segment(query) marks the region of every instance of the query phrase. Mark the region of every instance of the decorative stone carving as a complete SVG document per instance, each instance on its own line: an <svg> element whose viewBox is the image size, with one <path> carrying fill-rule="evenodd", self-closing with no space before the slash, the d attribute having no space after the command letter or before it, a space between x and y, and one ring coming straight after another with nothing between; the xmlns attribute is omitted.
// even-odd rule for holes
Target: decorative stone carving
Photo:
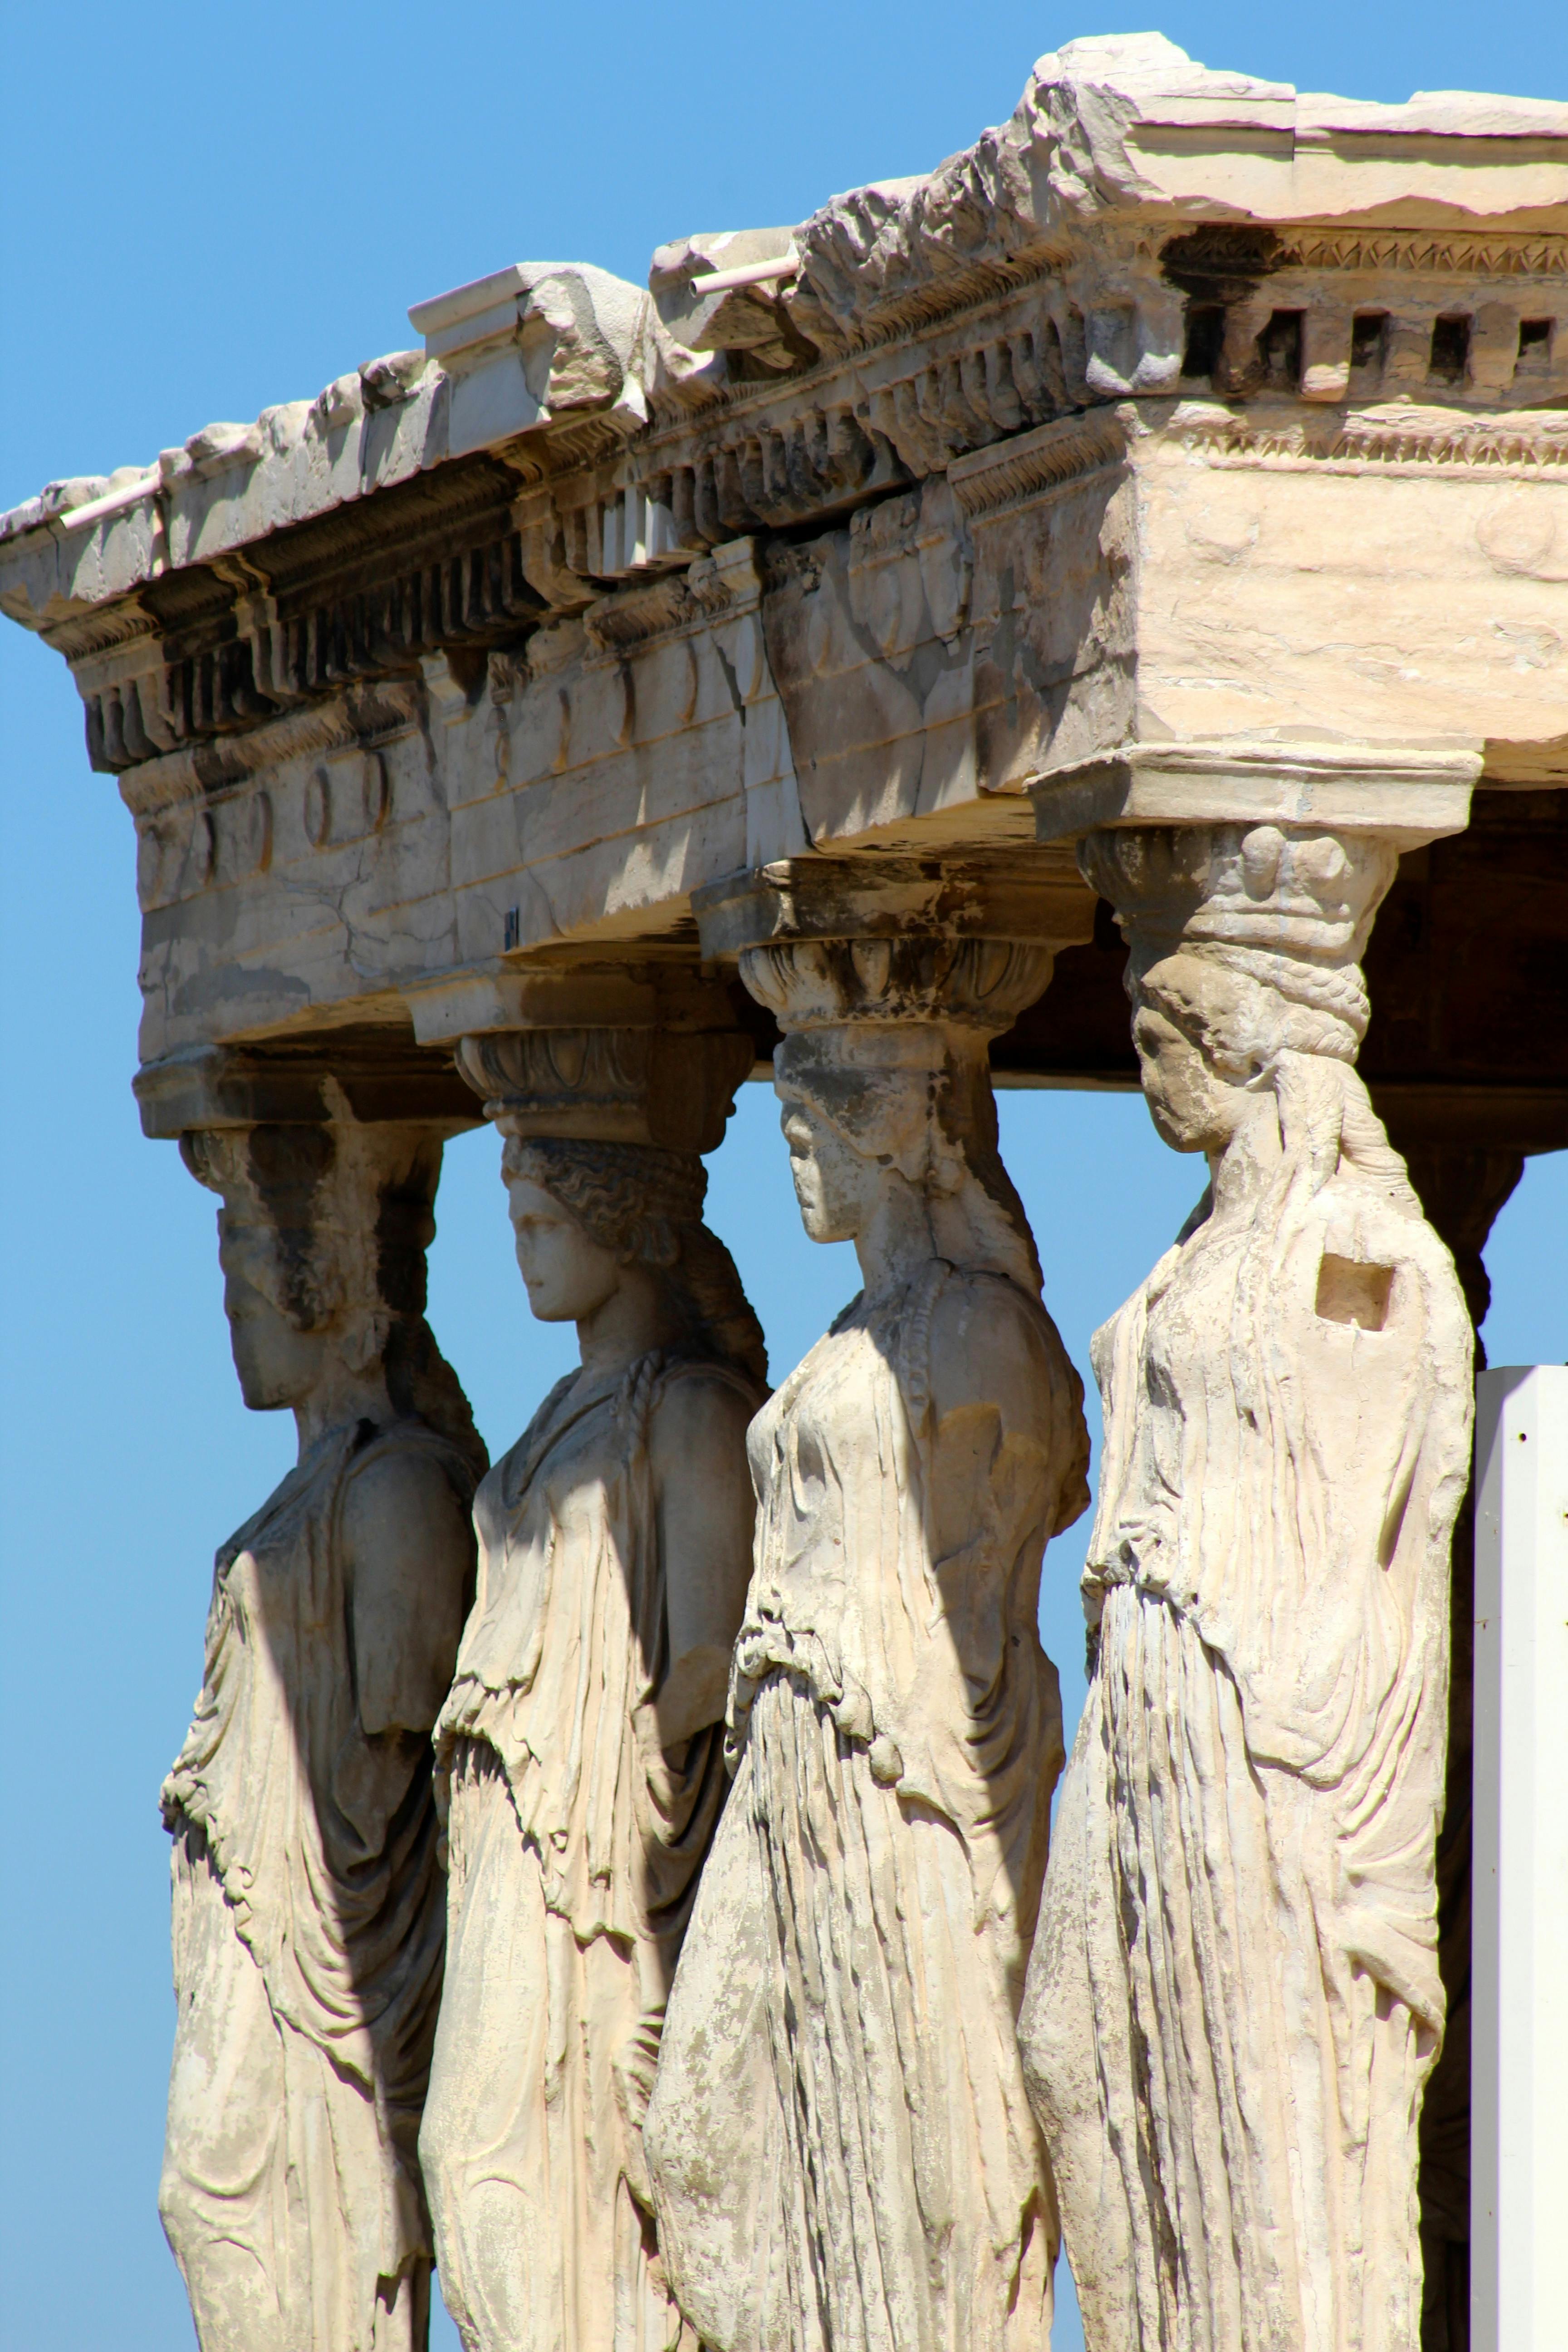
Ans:
<svg viewBox="0 0 1568 2352"><path fill-rule="evenodd" d="M1563 595L1568 552L1568 108L1440 92L1383 109L1208 69L1152 35L1071 44L1037 66L1016 115L930 174L839 195L804 225L691 237L657 256L648 293L574 264L514 265L418 307L424 352L394 352L249 423L215 423L147 466L58 482L0 520L0 609L62 653L83 695L90 761L115 775L137 824L146 1073L164 1129L339 1127L323 1066L359 1120L446 1121L460 1078L422 1048L457 1041L489 1097L510 1103L511 1140L683 1154L752 1049L722 1008L684 1001L695 909L709 955L747 953L801 1034L846 1038L807 1075L842 1107L887 1074L856 1042L1004 1009L1013 948L1045 936L1079 946L995 1057L1013 1079L1122 1084L1132 1075L1109 917L1077 875L1077 839L1112 824L1375 833L1409 850L1373 986L1387 1033L1362 1059L1399 1141L1441 1143L1444 1160L1410 1165L1478 1302L1481 1215L1518 1155L1568 1141L1568 1064L1538 987L1568 938ZM1318 1193L1315 1058L1291 1045L1246 1094L1309 1164L1284 1208L1232 1143L1220 1204L1150 1310L1155 1340L1212 1279L1233 1211L1251 1239L1363 1182L1359 1097ZM1425 2107L1427 2231L1459 2311L1468 2097L1456 2032ZM983 1116L969 1046L949 1066L925 1035L884 1092L925 1103L948 1142ZM1442 1953L1456 1992L1466 1968L1463 1664L1455 1682ZM865 1433L825 1372L780 1428L826 1427L847 1465ZM1317 1429L1319 1360L1355 1303L1329 1284L1290 1401ZM1394 1262L1384 1329L1342 1343L1393 1358L1423 1282ZM639 2210L636 2116L610 2151L623 2220ZM949 2307L963 2250L897 2293ZM655 2334L675 2325L648 2265L626 2292ZM1415 1801L1431 1720L1419 1709L1394 1810ZM921 1422L908 1458L942 1487L942 1430ZM892 2150L872 2244L915 2175ZM955 2245L1000 2179L970 2165ZM1273 2239L1315 2278L1305 2208ZM224 1099L173 1118L219 1056ZM1464 824L1474 783L1479 824L1427 863L1419 845ZM857 1821L881 1821L850 1738ZM1258 1785L1279 1810L1292 1765L1263 1759ZM1392 1427L1429 1377L1392 1374ZM1025 1934L1027 1884L985 1955ZM749 897L725 877L795 859ZM775 1028L766 1002L748 1025L763 1059ZM704 2263L689 2171L681 2227ZM1272 1328L1297 1332L1285 1276ZM1205 2262L1210 2215L1181 2231ZM1207 971L1224 930L1191 940Z"/></svg>
<svg viewBox="0 0 1568 2352"><path fill-rule="evenodd" d="M359 1124L336 1082L236 1071L205 1089L210 1125L182 1135L185 1164L223 1200L218 1229L236 1366L249 1407L294 1410L300 1435L298 1465L218 1553L202 1687L192 1727L162 1794L174 1839L174 1954L178 2013L160 2203L205 2352L423 2352L432 2253L416 2151L441 1981L445 1921L428 1737L448 1685L473 1566L469 1501L486 1459L465 1399L424 1320L425 1260L441 1154L438 1129ZM201 1072L164 1073L144 1090L144 1115L191 1107ZM269 1083L290 1123L233 1121ZM309 1117L324 1090L331 1119Z"/></svg>
<svg viewBox="0 0 1568 2352"><path fill-rule="evenodd" d="M1038 2347L1048 2330L1058 2225L1048 2171L1024 2093L1014 2022L1046 1855L1049 1800L1061 1753L1058 1685L1035 1630L1042 1548L1087 1502L1081 1387L1042 1307L1033 1242L998 1152L985 1044L1048 979L1049 950L986 929L972 886L934 919L941 877L926 877L924 920L910 918L922 878L892 862L878 934L852 917L877 896L870 871L821 861L780 867L702 907L703 945L739 950L742 977L787 1033L773 1064L802 1217L814 1239L855 1238L867 1286L753 1423L749 1444L760 1509L753 1579L737 1648L729 1717L737 1779L705 1874L672 1999L646 2137L667 2263L686 2317L718 2352L921 2346L973 2352Z"/></svg>
<svg viewBox="0 0 1568 2352"><path fill-rule="evenodd" d="M426 352L394 353L247 425L213 425L152 467L59 483L0 520L0 607L63 652L85 699L90 758L117 775L138 823L146 1055L352 1022L388 1030L423 985L504 955L683 952L693 891L807 849L956 856L1110 820L1082 807L1121 767L1137 797L1183 770L1318 740L1484 757L1488 782L1549 787L1568 777L1560 608L1568 521L1568 108L1447 93L1375 109L1202 66L1152 35L1076 42L1037 63L1015 116L929 174L838 195L805 224L685 238L659 252L647 294L586 266L518 263L415 308Z"/></svg>
<svg viewBox="0 0 1568 2352"><path fill-rule="evenodd" d="M1207 1154L1212 1185L1173 1247L1093 1344L1107 1425L1099 1507L1084 1579L1096 1668L1064 1790L1020 2035L1050 2147L1089 2346L1105 2352L1133 2343L1189 2352L1415 2352L1422 2295L1415 2207L1416 2116L1443 2031L1433 1869L1444 1782L1450 1533L1468 1473L1471 1332L1460 1286L1352 1065L1368 1014L1357 961L1396 863L1389 842L1298 825L1236 824L1091 834L1082 863L1130 936L1133 1035L1154 1123L1173 1148Z"/></svg>
<svg viewBox="0 0 1568 2352"><path fill-rule="evenodd" d="M725 1790L722 1718L731 1652L745 1596L752 1515L744 1430L766 1391L764 1345L727 1251L702 1222L703 1150L716 1147L752 1047L730 1027L692 1034L589 1024L466 1037L458 1057L500 1130L520 1264L535 1316L577 1322L583 1367L556 1386L478 1494L479 1589L437 1733L438 1783L449 1815L449 1958L422 2147L446 2300L470 2352L656 2352L689 2340L670 2301L658 2254L640 2134L675 1961ZM566 981L568 1009L592 1009L594 983Z"/></svg>

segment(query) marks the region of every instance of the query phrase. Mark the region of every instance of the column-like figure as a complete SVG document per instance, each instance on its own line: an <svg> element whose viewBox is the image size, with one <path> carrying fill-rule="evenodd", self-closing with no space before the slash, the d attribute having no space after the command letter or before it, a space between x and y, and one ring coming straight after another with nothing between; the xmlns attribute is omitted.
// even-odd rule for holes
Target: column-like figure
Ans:
<svg viewBox="0 0 1568 2352"><path fill-rule="evenodd" d="M470 1499L486 1458L461 1391L424 1322L425 1260L442 1149L427 1130L358 1126L345 1112L331 1121L188 1132L181 1145L193 1173L221 1195L220 1242L235 1362L247 1406L294 1409L300 1436L298 1466L218 1553L202 1689L191 1729L163 1791L174 1847L174 1945L178 2017L160 2200L165 2227L185 2279L204 2352L421 2352L426 2339L431 2251L416 2152L441 1983L445 1916L428 1738L449 1682L473 1568Z"/></svg>
<svg viewBox="0 0 1568 2352"><path fill-rule="evenodd" d="M1449 1537L1468 1470L1471 1329L1451 1257L1431 1230L1352 1064L1368 1015L1357 960L1396 861L1387 842L1288 827L1229 825L1093 835L1082 864L1130 934L1133 1032L1154 1124L1173 1148L1206 1154L1212 1184L1175 1244L1093 1343L1107 1440L1085 1585L1097 1664L1063 1793L1021 2032L1093 2352L1415 2352L1421 2294L1415 2192L1418 2106L1444 2025L1436 1950L1434 1842L1443 1798Z"/></svg>
<svg viewBox="0 0 1568 2352"><path fill-rule="evenodd" d="M723 1716L731 1652L749 1576L752 1510L744 1433L767 1388L763 1340L727 1251L701 1221L706 1176L698 1150L651 1144L649 1117L647 1038L605 1031L468 1040L462 1056L507 1139L503 1160L520 1265L535 1317L576 1322L582 1357L479 1490L479 1585L437 1734L438 1775L449 1813L449 1946L446 1987L423 2140L445 2300L470 2352L664 2352L687 2337L659 2264L640 2135L674 1964L724 1795ZM688 1042L692 1071L666 1067L655 1122L692 1096L689 1140L717 1144L749 1044L731 1035ZM538 1131L574 1123L587 1138Z"/></svg>
<svg viewBox="0 0 1568 2352"><path fill-rule="evenodd" d="M855 1239L866 1286L753 1423L750 1442L759 1511L753 1577L737 1653L731 1719L739 1773L700 1892L673 1998L648 2126L649 2158L671 2276L704 2345L739 2352L1037 2352L1048 2339L1058 2224L1048 2170L1023 2085L1015 2027L1047 1852L1049 1799L1061 1758L1058 1683L1036 1632L1042 1548L1087 1505L1082 1390L1041 1302L1033 1240L998 1155L986 1041L1045 985L1050 958L1005 942L919 937L762 946L742 956L742 977L788 1032L773 1066L798 1200L815 1240Z"/></svg>

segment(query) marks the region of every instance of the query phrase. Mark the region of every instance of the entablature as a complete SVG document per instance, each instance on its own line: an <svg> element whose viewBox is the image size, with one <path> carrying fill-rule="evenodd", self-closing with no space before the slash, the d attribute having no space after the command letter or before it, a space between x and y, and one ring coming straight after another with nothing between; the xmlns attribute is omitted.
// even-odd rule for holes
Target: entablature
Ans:
<svg viewBox="0 0 1568 2352"><path fill-rule="evenodd" d="M1197 67L1156 36L1075 44L1039 63L1014 118L926 177L855 190L798 226L686 238L656 254L647 290L584 264L516 264L413 309L423 349L389 354L247 425L211 425L148 467L58 484L0 522L0 606L66 654L84 698L91 762L116 774L137 824L148 1058L348 1026L406 1034L413 998L434 985L607 957L698 959L693 896L780 860L1058 860L1079 929L1061 965L1092 955L1093 902L1070 854L1087 826L1191 804L1217 776L1247 803L1432 842L1465 818L1409 799L1514 787L1531 810L1568 777L1568 108L1446 93L1376 109ZM1059 1075L1101 1068L1089 1026L1045 1055Z"/></svg>

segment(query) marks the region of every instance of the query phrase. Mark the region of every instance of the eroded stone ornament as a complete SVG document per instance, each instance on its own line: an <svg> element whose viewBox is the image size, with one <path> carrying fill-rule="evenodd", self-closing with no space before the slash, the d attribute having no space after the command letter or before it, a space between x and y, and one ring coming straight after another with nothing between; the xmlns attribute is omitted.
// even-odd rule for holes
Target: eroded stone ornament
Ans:
<svg viewBox="0 0 1568 2352"><path fill-rule="evenodd" d="M675 1962L724 1794L723 1718L730 1655L749 1575L752 1510L744 1431L767 1391L763 1338L727 1251L701 1221L706 1176L698 1151L649 1142L649 1033L599 1031L467 1040L461 1057L500 1129L519 1261L536 1317L577 1322L583 1365L557 1386L478 1493L479 1590L437 1734L438 1778L449 1815L449 1943L447 1981L421 2147L436 2224L443 2294L469 2352L655 2352L690 2343L663 2278L642 2150L642 2126ZM653 1051L667 1092L653 1118L689 1109L692 1143L717 1144L750 1044L727 1034Z"/></svg>
<svg viewBox="0 0 1568 2352"><path fill-rule="evenodd" d="M1457 1277L1352 1065L1369 1011L1357 961L1396 860L1389 842L1295 827L1225 825L1098 833L1085 844L1083 868L1130 934L1133 1033L1154 1124L1173 1148L1206 1153L1213 1182L1175 1245L1093 1343L1107 1438L1085 1586L1097 1663L1062 1796L1021 2032L1034 2098L1049 2139L1089 2345L1097 2352L1415 2352L1421 2301L1415 2189L1417 2110L1443 2029L1434 1887L1434 1843L1443 1800L1449 1538L1469 1466L1471 1328Z"/></svg>
<svg viewBox="0 0 1568 2352"><path fill-rule="evenodd" d="M431 2250L416 2151L440 1988L445 1920L428 1738L450 1678L473 1561L469 1503L486 1458L461 1391L424 1322L425 1260L442 1150L427 1130L358 1126L345 1112L328 1123L240 1126L184 1136L186 1165L224 1200L218 1226L235 1360L248 1406L294 1409L300 1433L298 1465L218 1554L202 1689L190 1731L162 1793L174 1848L174 1954L178 2012L160 2203L205 2352L419 2352L426 2341Z"/></svg>
<svg viewBox="0 0 1568 2352"><path fill-rule="evenodd" d="M749 1439L759 1507L754 1573L738 1646L730 1719L738 1775L700 1892L671 2003L647 2137L666 2257L687 2317L719 2352L1003 2352L1047 2341L1058 2224L1043 2149L1025 2094L1014 2029L1046 1855L1050 1794L1061 1757L1058 1682L1035 1630L1043 1545L1087 1504L1081 1388L1039 1299L1039 1270L1020 1204L998 1157L986 1041L1045 985L1049 955L1008 942L909 936L763 946L741 956L742 977L788 1032L773 1065L802 1217L815 1239L855 1238L866 1288L758 1415Z"/></svg>

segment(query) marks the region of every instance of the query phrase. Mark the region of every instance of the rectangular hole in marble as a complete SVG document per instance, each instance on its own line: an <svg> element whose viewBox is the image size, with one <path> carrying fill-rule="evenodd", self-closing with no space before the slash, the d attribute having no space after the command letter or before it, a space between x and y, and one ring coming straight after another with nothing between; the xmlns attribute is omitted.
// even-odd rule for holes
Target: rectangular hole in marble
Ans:
<svg viewBox="0 0 1568 2352"><path fill-rule="evenodd" d="M1518 370L1526 373L1545 370L1549 363L1554 320L1549 318L1521 320L1519 327Z"/></svg>
<svg viewBox="0 0 1568 2352"><path fill-rule="evenodd" d="M1468 367L1472 320L1468 314L1450 314L1440 317L1434 321L1431 339L1429 372L1433 377L1449 383L1463 383Z"/></svg>
<svg viewBox="0 0 1568 2352"><path fill-rule="evenodd" d="M1297 391L1300 384L1303 314L1302 310L1276 310L1257 341L1264 389L1279 391Z"/></svg>
<svg viewBox="0 0 1568 2352"><path fill-rule="evenodd" d="M1212 378L1219 362L1225 334L1225 310L1223 304L1189 301L1186 308L1184 349L1182 370L1183 377L1193 379Z"/></svg>
<svg viewBox="0 0 1568 2352"><path fill-rule="evenodd" d="M1394 1277L1393 1267L1349 1259L1326 1251L1321 1257L1315 1307L1320 1318L1370 1331L1380 1331L1385 1324Z"/></svg>

